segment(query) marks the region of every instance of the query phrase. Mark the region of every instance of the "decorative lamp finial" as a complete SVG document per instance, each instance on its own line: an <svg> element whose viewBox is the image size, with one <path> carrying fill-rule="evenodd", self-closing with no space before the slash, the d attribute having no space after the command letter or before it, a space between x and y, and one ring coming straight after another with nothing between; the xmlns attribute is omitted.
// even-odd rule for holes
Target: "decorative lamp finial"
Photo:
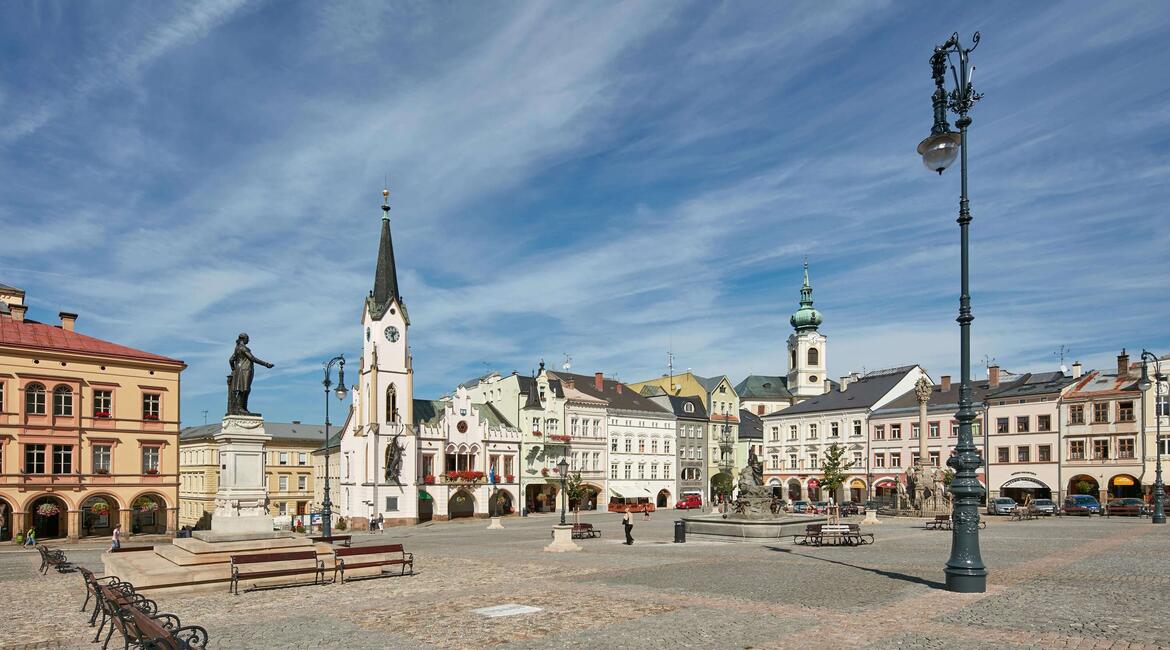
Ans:
<svg viewBox="0 0 1170 650"><path fill-rule="evenodd" d="M383 214L383 219L389 219L389 215L390 207L388 202L388 198L390 193L389 188L384 186L384 189L382 190L383 202L382 206Z"/></svg>

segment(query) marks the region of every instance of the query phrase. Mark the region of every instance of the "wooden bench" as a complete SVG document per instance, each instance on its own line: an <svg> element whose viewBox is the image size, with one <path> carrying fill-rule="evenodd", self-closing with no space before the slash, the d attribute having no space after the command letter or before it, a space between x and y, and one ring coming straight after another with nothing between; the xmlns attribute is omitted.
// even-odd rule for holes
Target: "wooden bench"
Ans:
<svg viewBox="0 0 1170 650"><path fill-rule="evenodd" d="M865 534L861 532L859 524L811 524L806 526L804 535L793 535L793 543L816 546L831 545L844 545L853 546L873 543L875 537L871 534Z"/></svg>
<svg viewBox="0 0 1170 650"><path fill-rule="evenodd" d="M289 552L246 555L234 555L230 557L231 578L229 584L229 593L239 594L238 584L241 579L249 580L314 573L314 584L322 584L324 580L324 563L318 559L316 550ZM284 566L277 568L256 565L286 564L296 563L296 566Z"/></svg>
<svg viewBox="0 0 1170 650"><path fill-rule="evenodd" d="M871 533L861 533L860 523L852 523L847 526L849 526L849 534L853 539L856 545L872 544L874 541L874 535Z"/></svg>
<svg viewBox="0 0 1170 650"><path fill-rule="evenodd" d="M313 542L335 544L333 543L341 542L347 547L351 545L351 535L335 535L331 536L314 536L310 537Z"/></svg>
<svg viewBox="0 0 1170 650"><path fill-rule="evenodd" d="M97 643L108 622L110 626L106 632L106 636L103 648L107 646L115 630L119 630L125 637L125 631L121 628L118 614L119 610L129 607L140 609L150 615L157 614L157 606L155 602L135 592L133 585L126 582L119 582L112 585L99 585L96 592L98 599L94 614L91 618L92 627L99 611L102 615L101 621L98 625L92 642Z"/></svg>
<svg viewBox="0 0 1170 650"><path fill-rule="evenodd" d="M951 530L952 526L952 523L950 515L936 515L934 519L926 522L925 527L928 530Z"/></svg>
<svg viewBox="0 0 1170 650"><path fill-rule="evenodd" d="M601 533L600 529L594 528L593 524L589 523L580 523L576 524L573 524L571 536L576 539L599 537Z"/></svg>
<svg viewBox="0 0 1170 650"><path fill-rule="evenodd" d="M68 561L66 556L63 551L54 549L44 546L36 546L41 556L41 564L40 571L43 575L47 575L48 568L55 568L60 574L74 570Z"/></svg>
<svg viewBox="0 0 1170 650"><path fill-rule="evenodd" d="M335 550L335 566L334 583L340 574L341 583L345 583L345 571L362 568L390 566L400 566L400 576L406 575L408 570L413 576L413 553L405 552L402 544L380 545L341 548ZM386 575L393 575L380 572L378 575L365 577L382 577ZM379 556L371 559L360 559L360 556ZM359 558L348 560L345 558Z"/></svg>
<svg viewBox="0 0 1170 650"><path fill-rule="evenodd" d="M133 546L131 547L120 547L116 549L112 549L108 552L115 553L123 553L138 552L149 551L153 550L154 546Z"/></svg>
<svg viewBox="0 0 1170 650"><path fill-rule="evenodd" d="M151 615L135 607L124 607L117 612L120 629L123 631L126 645L142 648L173 650L201 650L207 647L209 636L206 630L199 626L184 626L178 617L173 614L160 613Z"/></svg>
<svg viewBox="0 0 1170 650"><path fill-rule="evenodd" d="M1036 513L1029 508L1017 507L1012 511L1011 520L1016 521L1031 520L1037 518Z"/></svg>

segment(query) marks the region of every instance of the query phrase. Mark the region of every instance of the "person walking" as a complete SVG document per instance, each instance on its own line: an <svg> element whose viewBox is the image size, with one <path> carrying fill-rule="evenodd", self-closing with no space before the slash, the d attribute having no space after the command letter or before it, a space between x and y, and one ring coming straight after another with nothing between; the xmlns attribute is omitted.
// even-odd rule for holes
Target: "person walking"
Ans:
<svg viewBox="0 0 1170 650"><path fill-rule="evenodd" d="M112 552L120 549L121 545L121 535L120 524L117 524L113 529L111 537L111 546L110 551Z"/></svg>
<svg viewBox="0 0 1170 650"><path fill-rule="evenodd" d="M377 519L377 526L379 534L384 534L384 517L380 512Z"/></svg>
<svg viewBox="0 0 1170 650"><path fill-rule="evenodd" d="M35 528L30 528L27 533L25 539L25 546L36 546Z"/></svg>
<svg viewBox="0 0 1170 650"><path fill-rule="evenodd" d="M623 526L626 538L625 545L632 545L634 541L632 536L633 522L632 510L627 506L623 518Z"/></svg>

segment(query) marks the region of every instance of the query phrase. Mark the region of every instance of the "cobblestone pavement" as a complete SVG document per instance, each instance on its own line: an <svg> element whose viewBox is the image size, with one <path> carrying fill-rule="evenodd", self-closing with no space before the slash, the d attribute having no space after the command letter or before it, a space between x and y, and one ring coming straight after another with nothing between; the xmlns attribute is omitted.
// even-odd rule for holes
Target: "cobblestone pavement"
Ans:
<svg viewBox="0 0 1170 650"><path fill-rule="evenodd" d="M808 548L781 541L754 543L699 541L671 544L671 516L663 512L650 521L637 521L634 547L621 545L618 515L594 514L581 517L604 530L602 539L582 540L583 553L542 554L554 518L545 516L505 520L505 531L487 531L482 520L390 529L383 535L355 534L355 544L400 541L416 555L417 576L253 592L231 597L225 592L158 596L160 608L208 629L214 648L581 648L830 648L949 648L961 643L971 648L1170 648L1170 526L1154 526L1146 519L1061 518L1022 522L993 518L981 535L982 556L991 573L987 594L957 595L941 590L951 533L923 530L921 520L887 520L873 528L876 544L854 548ZM38 575L36 553L0 547L0 586L8 596L0 648L90 648L92 632L79 608L85 594L78 574ZM470 610L509 603L540 607L538 614L485 618ZM71 560L100 571L102 547L70 544L64 547Z"/></svg>

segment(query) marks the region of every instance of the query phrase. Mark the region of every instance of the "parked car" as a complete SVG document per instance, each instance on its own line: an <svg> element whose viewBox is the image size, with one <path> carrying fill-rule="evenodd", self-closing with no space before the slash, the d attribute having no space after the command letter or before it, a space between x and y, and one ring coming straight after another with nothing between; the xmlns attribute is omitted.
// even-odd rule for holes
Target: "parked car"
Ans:
<svg viewBox="0 0 1170 650"><path fill-rule="evenodd" d="M1005 515L1010 514L1015 510L1018 505L1014 499L1007 497L998 497L1000 498L993 499L990 505L990 513L994 515Z"/></svg>
<svg viewBox="0 0 1170 650"><path fill-rule="evenodd" d="M812 512L811 504L807 501L801 500L792 502L792 512L797 513L801 513Z"/></svg>
<svg viewBox="0 0 1170 650"><path fill-rule="evenodd" d="M1107 503L1105 514L1108 516L1141 516L1145 514L1146 510L1146 505L1142 499L1136 498L1123 498L1111 500Z"/></svg>
<svg viewBox="0 0 1170 650"><path fill-rule="evenodd" d="M696 494L687 494L677 502L675 508L678 509L696 509L702 507L702 499L700 495Z"/></svg>
<svg viewBox="0 0 1170 650"><path fill-rule="evenodd" d="M1063 512L1067 515L1079 515L1090 516L1093 514L1102 514L1101 507L1097 499L1089 495L1073 495L1066 498L1063 505Z"/></svg>
<svg viewBox="0 0 1170 650"><path fill-rule="evenodd" d="M1056 515L1058 511L1058 507L1056 503L1049 499L1036 499L1031 502L1030 507L1033 512L1040 515L1046 515L1051 516Z"/></svg>

